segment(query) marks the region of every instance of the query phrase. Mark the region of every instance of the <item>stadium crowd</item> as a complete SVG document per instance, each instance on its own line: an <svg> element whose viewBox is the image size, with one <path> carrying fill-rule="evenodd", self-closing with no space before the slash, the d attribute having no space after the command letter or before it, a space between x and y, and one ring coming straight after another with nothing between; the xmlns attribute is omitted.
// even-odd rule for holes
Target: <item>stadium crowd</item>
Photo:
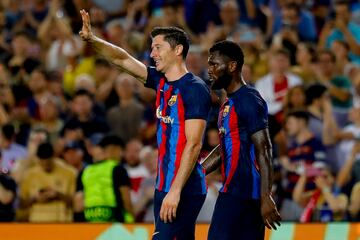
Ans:
<svg viewBox="0 0 360 240"><path fill-rule="evenodd" d="M153 222L152 206L157 160L155 94L126 73L116 68L96 54L90 45L80 40L79 33L82 24L79 10L86 9L90 13L93 32L114 44L120 46L147 64L151 64L149 31L155 26L179 26L188 33L192 43L187 59L187 68L208 83L207 66L208 48L217 41L230 38L240 44L246 55L242 78L259 91L268 104L270 131L273 145L274 177L273 194L284 221L319 222L360 220L360 1L352 0L196 0L71 0L2 0L0 7L0 216L0 221L59 222L104 221L108 208L125 213L108 219L125 222ZM219 142L217 124L218 109L226 97L223 91L213 91L211 112L200 158L204 158ZM197 221L209 222L221 182L221 172L208 175L208 196Z"/></svg>

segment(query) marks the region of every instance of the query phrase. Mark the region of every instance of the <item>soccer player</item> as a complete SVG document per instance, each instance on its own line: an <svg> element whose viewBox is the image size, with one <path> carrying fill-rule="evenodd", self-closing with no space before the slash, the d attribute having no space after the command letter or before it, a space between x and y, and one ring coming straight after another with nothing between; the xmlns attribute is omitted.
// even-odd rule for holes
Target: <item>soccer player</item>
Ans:
<svg viewBox="0 0 360 240"><path fill-rule="evenodd" d="M242 78L241 73L244 57L242 50L236 43L229 41L223 41L215 44L209 49L208 70L213 89L225 89L228 97L220 109L218 120L218 125L220 137L220 145L212 152L203 164L207 173L220 166L223 178L223 184L218 197L209 231L208 240L219 239L223 240L238 239L255 240L264 239L265 226L276 229L276 224L280 225L280 216L271 195L272 177L272 167L271 163L272 151L268 130L267 105L258 92L253 88L247 85Z"/></svg>
<svg viewBox="0 0 360 240"><path fill-rule="evenodd" d="M150 56L155 60L155 67L148 67L128 54L124 49L113 45L93 35L91 29L89 16L86 11L81 10L83 25L80 35L82 39L92 44L96 51L118 67L139 79L145 86L156 90L156 115L158 119L157 128L157 138L159 151L158 162L158 170L154 202L155 228L153 239L195 239L195 221L206 197L206 187L203 169L197 160L202 144L202 140L211 103L210 91L203 81L186 70L185 60L189 47L189 41L186 33L180 29L174 27L160 28L154 28L151 34L152 40Z"/></svg>

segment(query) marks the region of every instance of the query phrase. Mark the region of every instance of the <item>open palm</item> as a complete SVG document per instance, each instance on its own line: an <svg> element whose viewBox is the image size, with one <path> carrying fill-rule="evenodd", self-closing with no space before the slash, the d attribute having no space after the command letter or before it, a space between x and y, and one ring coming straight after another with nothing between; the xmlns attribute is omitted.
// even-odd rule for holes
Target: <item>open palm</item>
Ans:
<svg viewBox="0 0 360 240"><path fill-rule="evenodd" d="M80 13L82 18L83 26L82 24L82 29L79 33L80 37L84 40L87 41L91 39L92 35L90 21L89 13L84 10L80 10Z"/></svg>

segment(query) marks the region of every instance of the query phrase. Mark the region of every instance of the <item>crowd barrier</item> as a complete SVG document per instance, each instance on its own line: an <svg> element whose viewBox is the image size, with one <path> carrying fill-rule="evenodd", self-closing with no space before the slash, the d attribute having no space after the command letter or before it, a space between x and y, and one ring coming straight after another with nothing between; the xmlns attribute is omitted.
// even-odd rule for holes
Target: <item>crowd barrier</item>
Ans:
<svg viewBox="0 0 360 240"><path fill-rule="evenodd" d="M146 240L150 239L154 229L153 224L136 224L132 225L116 224L35 224L12 223L8 224L0 224L0 239L5 240ZM272 231L266 230L265 240L360 240L360 223L341 223L319 224L305 224L283 223L277 231ZM209 224L198 224L196 227L196 240L206 240Z"/></svg>

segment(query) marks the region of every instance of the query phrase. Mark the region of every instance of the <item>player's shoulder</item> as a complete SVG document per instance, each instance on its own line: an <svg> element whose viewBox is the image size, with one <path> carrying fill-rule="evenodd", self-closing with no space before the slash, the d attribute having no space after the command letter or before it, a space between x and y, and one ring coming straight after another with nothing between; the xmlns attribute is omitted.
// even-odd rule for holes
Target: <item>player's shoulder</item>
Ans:
<svg viewBox="0 0 360 240"><path fill-rule="evenodd" d="M184 81L180 81L180 88L184 89L183 93L191 95L195 95L197 94L204 95L208 95L210 98L210 89L209 87L204 80L197 76L191 73L187 73L185 79L184 77Z"/></svg>
<svg viewBox="0 0 360 240"><path fill-rule="evenodd" d="M248 85L244 85L234 94L234 98L237 98L242 101L239 101L245 103L255 101L259 101L263 102L264 101L258 90L253 87Z"/></svg>

